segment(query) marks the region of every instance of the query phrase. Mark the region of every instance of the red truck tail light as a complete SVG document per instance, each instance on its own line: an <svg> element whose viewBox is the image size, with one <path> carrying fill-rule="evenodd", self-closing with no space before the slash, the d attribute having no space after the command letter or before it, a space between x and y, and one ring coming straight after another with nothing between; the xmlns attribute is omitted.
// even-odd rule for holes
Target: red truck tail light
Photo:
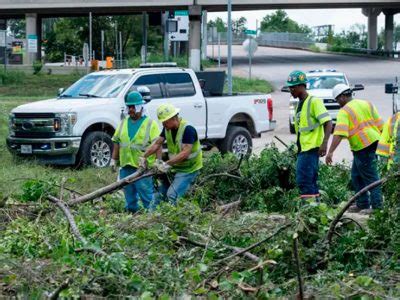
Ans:
<svg viewBox="0 0 400 300"><path fill-rule="evenodd" d="M269 121L272 121L273 119L273 102L271 98L268 98L267 101L268 117Z"/></svg>

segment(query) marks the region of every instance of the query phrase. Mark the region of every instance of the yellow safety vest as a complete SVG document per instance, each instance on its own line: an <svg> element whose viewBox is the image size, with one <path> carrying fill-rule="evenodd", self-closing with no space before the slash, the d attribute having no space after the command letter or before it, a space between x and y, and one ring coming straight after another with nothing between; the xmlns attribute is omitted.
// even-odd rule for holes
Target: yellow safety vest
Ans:
<svg viewBox="0 0 400 300"><path fill-rule="evenodd" d="M172 169L173 172L186 173L192 173L202 168L203 164L202 163L202 154L201 145L198 139L193 145L191 152L187 160L174 165ZM173 158L182 151L182 142L183 136L185 129L188 124L186 120L180 119L180 124L176 135L175 142L173 139L171 130L165 129L165 134L166 138L169 157L171 159Z"/></svg>
<svg viewBox="0 0 400 300"><path fill-rule="evenodd" d="M139 166L139 158L144 155L145 150L150 146L153 140L159 136L159 129L157 123L152 120L148 117L145 117L140 127L133 138L130 140L128 129L128 124L130 118L128 115L121 123L117 129L112 139L114 142L119 143L119 157L121 167L128 165L138 168ZM150 167L153 165L156 159L155 155L150 155L147 160Z"/></svg>
<svg viewBox="0 0 400 300"><path fill-rule="evenodd" d="M324 129L323 124L331 120L330 116L328 112L321 99L309 95L304 101L299 117L297 114L297 108L296 106L295 121L295 127L296 133L299 133L300 144L302 152L310 150L314 148L319 148L324 140Z"/></svg>
<svg viewBox="0 0 400 300"><path fill-rule="evenodd" d="M337 116L337 121L334 133L336 135L348 138L351 150L356 151L362 150L380 139L381 131L383 126L383 122L374 106L368 101L357 99L353 99L341 108Z"/></svg>
<svg viewBox="0 0 400 300"><path fill-rule="evenodd" d="M400 149L395 148L399 146L398 144L400 120L400 112L399 112L392 116L391 116L385 124L383 128L382 134L379 141L376 153L381 156L388 157L388 163L387 168L389 169L393 165L395 158L395 154L400 155Z"/></svg>

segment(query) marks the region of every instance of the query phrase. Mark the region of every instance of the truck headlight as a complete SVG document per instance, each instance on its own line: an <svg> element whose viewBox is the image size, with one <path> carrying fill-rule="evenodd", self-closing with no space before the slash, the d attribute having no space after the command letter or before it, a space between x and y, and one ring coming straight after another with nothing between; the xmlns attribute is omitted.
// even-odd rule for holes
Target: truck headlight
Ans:
<svg viewBox="0 0 400 300"><path fill-rule="evenodd" d="M14 136L15 134L15 127L16 129L15 120L15 114L11 113L9 115L9 134L10 136Z"/></svg>
<svg viewBox="0 0 400 300"><path fill-rule="evenodd" d="M71 136L73 133L73 128L77 121L77 113L73 112L68 112L70 113L57 113L56 112L53 127L54 125L54 129L56 136Z"/></svg>

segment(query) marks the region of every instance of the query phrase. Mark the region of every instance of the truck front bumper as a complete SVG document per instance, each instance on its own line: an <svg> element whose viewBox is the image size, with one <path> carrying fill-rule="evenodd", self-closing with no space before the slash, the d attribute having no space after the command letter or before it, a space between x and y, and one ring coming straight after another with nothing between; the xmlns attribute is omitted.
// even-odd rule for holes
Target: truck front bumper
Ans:
<svg viewBox="0 0 400 300"><path fill-rule="evenodd" d="M9 136L6 140L9 151L14 154L22 155L27 156L31 155L50 156L67 155L71 155L75 156L78 152L80 145L81 141L81 137L65 137L44 139L36 138L21 138Z"/></svg>

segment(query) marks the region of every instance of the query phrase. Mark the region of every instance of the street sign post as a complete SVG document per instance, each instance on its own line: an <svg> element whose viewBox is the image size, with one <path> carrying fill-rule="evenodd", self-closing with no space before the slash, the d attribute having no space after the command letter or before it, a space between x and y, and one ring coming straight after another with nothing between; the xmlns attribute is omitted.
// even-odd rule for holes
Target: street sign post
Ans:
<svg viewBox="0 0 400 300"><path fill-rule="evenodd" d="M249 59L249 79L251 79L251 72L252 62L252 58L258 47L258 45L255 39L252 38L252 36L248 36L250 37L243 42L243 47Z"/></svg>

